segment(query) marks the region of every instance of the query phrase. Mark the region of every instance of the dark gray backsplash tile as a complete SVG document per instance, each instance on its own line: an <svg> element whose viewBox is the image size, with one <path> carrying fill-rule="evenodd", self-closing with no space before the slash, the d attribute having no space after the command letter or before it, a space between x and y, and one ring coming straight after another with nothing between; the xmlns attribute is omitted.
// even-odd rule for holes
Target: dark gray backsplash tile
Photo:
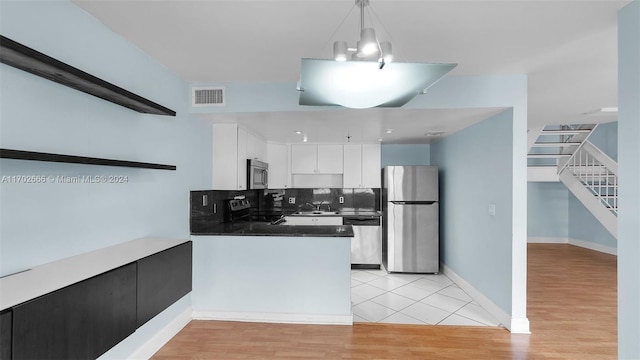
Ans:
<svg viewBox="0 0 640 360"><path fill-rule="evenodd" d="M259 220L269 221L281 215L286 215L301 209L312 209L320 206L322 210L330 209L335 211L356 209L365 210L380 210L380 197L381 193L379 188L318 188L314 189L302 188L294 189L230 191L224 190L210 190L190 191L190 217L191 233L196 232L205 225L225 222L228 215L227 200L232 199L236 196L244 195L252 203L252 215L254 219ZM289 204L289 198L295 198L295 204ZM340 197L344 197L344 204L339 202ZM206 204L202 203L206 196Z"/></svg>

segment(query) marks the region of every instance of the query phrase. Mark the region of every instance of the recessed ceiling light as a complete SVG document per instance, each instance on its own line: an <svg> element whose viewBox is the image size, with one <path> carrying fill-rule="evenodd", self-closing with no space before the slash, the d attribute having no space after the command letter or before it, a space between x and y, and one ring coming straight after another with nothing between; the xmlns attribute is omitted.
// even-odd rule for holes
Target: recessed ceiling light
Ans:
<svg viewBox="0 0 640 360"><path fill-rule="evenodd" d="M445 134L445 131L428 131L424 134L427 136L440 136Z"/></svg>
<svg viewBox="0 0 640 360"><path fill-rule="evenodd" d="M303 138L303 142L307 142L308 140L307 136L304 136Z"/></svg>
<svg viewBox="0 0 640 360"><path fill-rule="evenodd" d="M295 131L295 133L299 135L302 134L302 131Z"/></svg>
<svg viewBox="0 0 640 360"><path fill-rule="evenodd" d="M382 142L383 140L383 138L377 138L377 141Z"/></svg>
<svg viewBox="0 0 640 360"><path fill-rule="evenodd" d="M618 107L604 107L599 109L584 113L584 115L591 116L607 116L616 115L618 112Z"/></svg>
<svg viewBox="0 0 640 360"><path fill-rule="evenodd" d="M386 132L388 134L392 133L393 131L393 129L386 129L385 133Z"/></svg>

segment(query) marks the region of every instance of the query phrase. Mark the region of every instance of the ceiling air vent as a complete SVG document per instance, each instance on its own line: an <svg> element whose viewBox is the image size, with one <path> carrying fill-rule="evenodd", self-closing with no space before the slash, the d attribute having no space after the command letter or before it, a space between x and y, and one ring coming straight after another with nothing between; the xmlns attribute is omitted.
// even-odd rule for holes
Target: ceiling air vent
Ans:
<svg viewBox="0 0 640 360"><path fill-rule="evenodd" d="M192 88L192 106L195 107L218 106L225 106L225 87L198 87L196 88Z"/></svg>

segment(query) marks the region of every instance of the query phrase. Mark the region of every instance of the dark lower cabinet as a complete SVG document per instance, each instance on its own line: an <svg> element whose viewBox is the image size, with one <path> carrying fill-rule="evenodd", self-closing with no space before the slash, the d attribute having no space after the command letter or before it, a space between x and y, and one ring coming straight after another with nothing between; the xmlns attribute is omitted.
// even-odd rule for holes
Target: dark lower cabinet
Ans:
<svg viewBox="0 0 640 360"><path fill-rule="evenodd" d="M7 360L11 359L12 353L11 345L12 335L12 310L8 310L0 312L0 360Z"/></svg>
<svg viewBox="0 0 640 360"><path fill-rule="evenodd" d="M132 263L40 297L13 308L13 328L12 359L95 359L135 331L136 327L136 264Z"/></svg>
<svg viewBox="0 0 640 360"><path fill-rule="evenodd" d="M137 281L137 327L142 325L188 293L192 291L192 242L188 242L138 260Z"/></svg>

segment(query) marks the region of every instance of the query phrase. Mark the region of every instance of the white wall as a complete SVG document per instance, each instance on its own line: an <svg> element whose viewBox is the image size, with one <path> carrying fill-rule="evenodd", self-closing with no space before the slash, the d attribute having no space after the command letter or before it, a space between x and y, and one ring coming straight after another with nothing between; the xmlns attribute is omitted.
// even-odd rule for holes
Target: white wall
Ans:
<svg viewBox="0 0 640 360"><path fill-rule="evenodd" d="M640 207L640 137L640 1L634 0L618 13L618 64L619 74L618 78L619 114L618 122L619 166L619 187L618 247L618 359L640 359L640 287Z"/></svg>
<svg viewBox="0 0 640 360"><path fill-rule="evenodd" d="M3 148L99 157L177 165L177 171L169 171L1 159L0 166L1 176L36 175L52 176L99 175L118 175L127 177L127 182L119 184L66 184L49 182L45 184L0 183L0 274L7 274L51 261L145 236L189 238L189 191L211 186L210 126L188 114L188 85L165 67L136 48L68 1L2 1L0 5L0 33L5 36L174 110L179 114L175 117L142 114L0 63L0 89L2 94L0 110L0 141ZM130 342L138 345L146 341L144 332L136 332ZM180 302L177 313L191 305L189 298ZM165 324L156 324L155 332Z"/></svg>

